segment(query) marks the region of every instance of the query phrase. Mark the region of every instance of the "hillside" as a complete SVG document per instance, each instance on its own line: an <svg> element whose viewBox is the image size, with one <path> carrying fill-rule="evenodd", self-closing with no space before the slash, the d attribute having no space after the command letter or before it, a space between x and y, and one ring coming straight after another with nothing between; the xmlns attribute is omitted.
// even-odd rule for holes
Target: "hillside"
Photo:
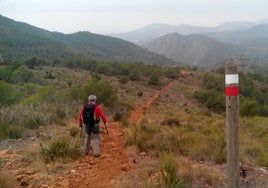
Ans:
<svg viewBox="0 0 268 188"><path fill-rule="evenodd" d="M207 33L205 35L219 41L226 42L234 44L239 44L239 45L244 47L245 49L245 56L250 59L265 63L267 63L268 58L267 54L268 48L268 25L264 24L260 24L247 29L236 31L221 32Z"/></svg>
<svg viewBox="0 0 268 188"><path fill-rule="evenodd" d="M167 34L143 46L153 52L161 54L166 56L171 59L175 61L179 60L190 66L194 66L209 69L207 68L212 68L219 63L230 57L235 56L244 56L243 51L241 47L237 45L221 42L205 36L197 34L189 35L182 35L175 33L171 34Z"/></svg>
<svg viewBox="0 0 268 188"><path fill-rule="evenodd" d="M0 16L0 56L3 61L10 60L27 60L33 57L36 57L40 59L44 59L50 62L61 63L71 60L89 59L99 61L137 62L141 62L149 64L167 65L176 64L175 62L163 56L153 53L134 44L120 39L96 34L88 32L80 32L72 34L66 34L44 30L30 25L26 23L17 22L6 17Z"/></svg>
<svg viewBox="0 0 268 188"><path fill-rule="evenodd" d="M169 187L226 187L226 153L225 130L225 113L216 113L192 96L196 93L205 89L203 81L206 75L211 77L213 81L223 80L224 74L192 71L172 68L179 76L171 78L161 75L160 85L150 85L147 81L145 66L140 65L145 74L137 80L131 80L122 83L120 75L98 74L80 69L71 69L60 67L51 67L43 66L32 69L35 79L28 83L14 82L14 92L8 92L9 96L15 93L18 98L18 91L24 96L13 106L2 106L0 127L7 126L5 130L16 127L22 127L27 128L20 138L8 138L0 140L0 182L7 187L87 187L91 185L98 187L152 187L156 186ZM263 146L267 141L267 117L254 116L241 117L241 159L246 175L240 178L241 188L253 186L266 187L268 180L267 162L266 158L268 150ZM108 118L108 127L110 134L106 134L103 124L101 124L101 158L94 158L91 153L88 157L82 154L83 135L81 139L77 121L77 116L84 99L93 86L98 95L98 100L103 101L113 95L109 90L110 86L115 89L120 105L114 105L110 106L101 104ZM53 153L53 149L59 147L64 151L64 142L58 142L62 137L66 138L68 146L77 145L74 158L63 155L58 156ZM257 85L255 92L260 94L257 88L261 89L266 95L267 77L265 82L254 81ZM10 137L18 134L16 129L11 129ZM153 71L157 71L157 67L147 66ZM1 66L1 74L5 66ZM5 86L1 80L1 88ZM47 153L42 151L47 147ZM211 100L216 98L208 96ZM168 174L169 180L165 179ZM20 116L16 116L19 112Z"/></svg>

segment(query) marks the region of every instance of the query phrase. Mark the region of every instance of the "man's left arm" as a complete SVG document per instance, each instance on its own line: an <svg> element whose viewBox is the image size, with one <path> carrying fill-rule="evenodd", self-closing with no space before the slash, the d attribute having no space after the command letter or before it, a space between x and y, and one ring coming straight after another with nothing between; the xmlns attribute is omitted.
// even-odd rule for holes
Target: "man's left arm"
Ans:
<svg viewBox="0 0 268 188"><path fill-rule="evenodd" d="M105 125L106 123L106 117L102 110L99 106L96 107L96 111L97 115L96 113L98 119L99 116L102 120Z"/></svg>

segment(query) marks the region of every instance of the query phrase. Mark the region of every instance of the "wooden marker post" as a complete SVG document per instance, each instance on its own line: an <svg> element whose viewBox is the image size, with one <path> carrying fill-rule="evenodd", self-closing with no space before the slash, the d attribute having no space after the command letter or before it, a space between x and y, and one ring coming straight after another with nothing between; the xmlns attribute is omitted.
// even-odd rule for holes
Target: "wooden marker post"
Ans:
<svg viewBox="0 0 268 188"><path fill-rule="evenodd" d="M239 182L240 178L239 173L240 172L239 165L239 80L236 66L226 66L225 69L225 83L226 105L226 124L227 132L226 130L227 136L227 187L230 188L239 188Z"/></svg>

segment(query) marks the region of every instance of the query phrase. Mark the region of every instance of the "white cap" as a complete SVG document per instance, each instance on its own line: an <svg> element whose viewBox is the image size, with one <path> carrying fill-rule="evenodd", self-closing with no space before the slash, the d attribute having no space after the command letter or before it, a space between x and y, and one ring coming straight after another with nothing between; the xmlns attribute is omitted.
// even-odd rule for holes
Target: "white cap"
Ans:
<svg viewBox="0 0 268 188"><path fill-rule="evenodd" d="M96 103L97 97L94 95L89 95L88 100L91 101L95 101Z"/></svg>

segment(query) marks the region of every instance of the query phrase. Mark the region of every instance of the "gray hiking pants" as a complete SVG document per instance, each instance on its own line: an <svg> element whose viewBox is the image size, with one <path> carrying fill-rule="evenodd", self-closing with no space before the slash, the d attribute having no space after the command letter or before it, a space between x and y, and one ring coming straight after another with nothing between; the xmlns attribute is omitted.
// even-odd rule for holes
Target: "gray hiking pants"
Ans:
<svg viewBox="0 0 268 188"><path fill-rule="evenodd" d="M93 148L94 154L95 156L100 154L100 135L99 124L95 124L95 126L93 127L85 125L84 124L85 130L85 153L89 153L90 150L91 136L93 132Z"/></svg>

